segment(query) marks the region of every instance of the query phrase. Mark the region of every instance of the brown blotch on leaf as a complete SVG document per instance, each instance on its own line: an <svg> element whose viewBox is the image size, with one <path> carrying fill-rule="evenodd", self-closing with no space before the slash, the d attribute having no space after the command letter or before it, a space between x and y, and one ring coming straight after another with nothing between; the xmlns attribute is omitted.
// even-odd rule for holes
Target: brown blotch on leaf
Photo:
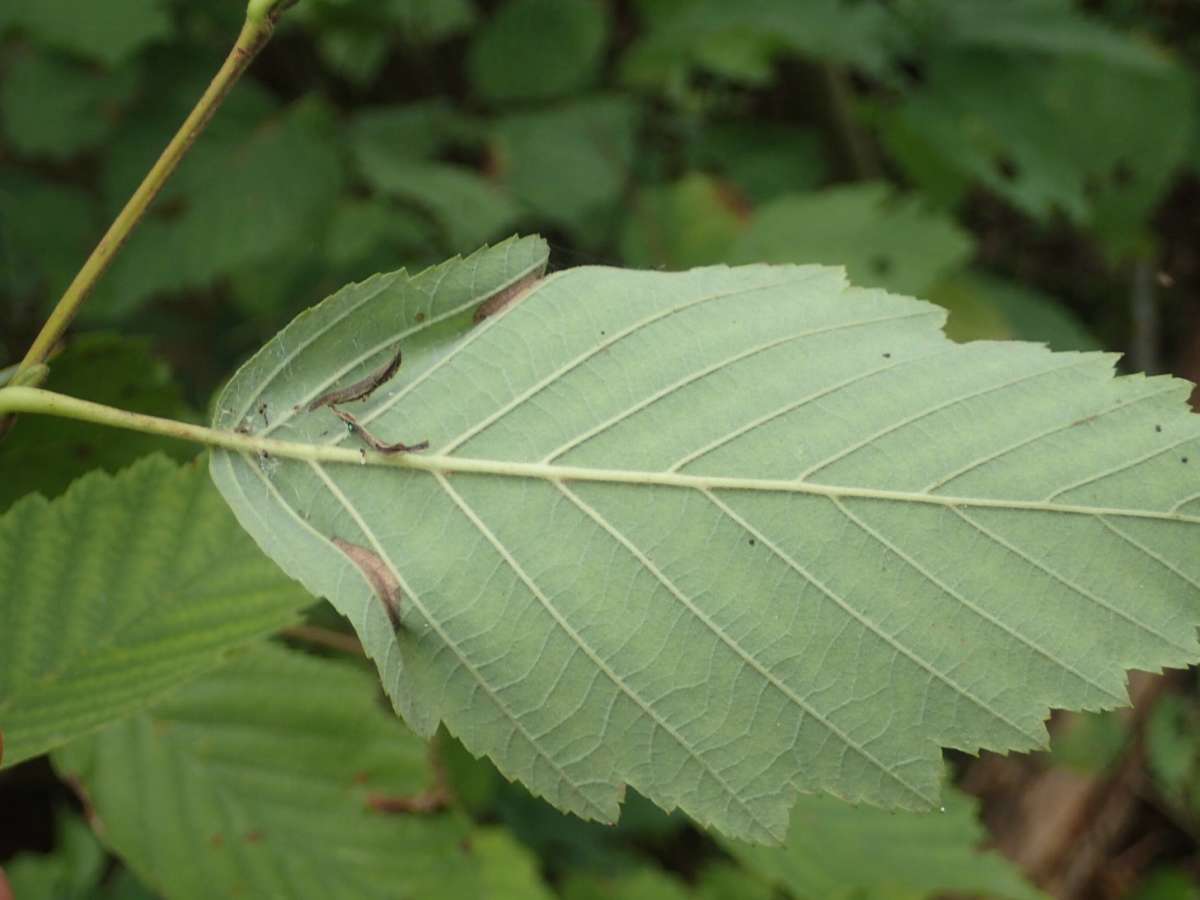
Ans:
<svg viewBox="0 0 1200 900"><path fill-rule="evenodd" d="M219 848L224 845L224 838L222 834L218 833L214 833L210 838L209 842L212 847Z"/></svg>
<svg viewBox="0 0 1200 900"><path fill-rule="evenodd" d="M346 387L326 392L312 401L304 408L310 413L324 406L333 406L337 404L365 399L380 386L392 378L401 366L402 360L402 351L398 348L392 359L377 371Z"/></svg>
<svg viewBox="0 0 1200 900"><path fill-rule="evenodd" d="M394 443L387 443L378 438L361 425L355 416L334 406L330 406L331 411L346 424L351 432L359 437L373 449L381 453L390 454L404 452L414 452L427 449L429 445L428 440L411 445L400 442Z"/></svg>
<svg viewBox="0 0 1200 900"><path fill-rule="evenodd" d="M247 844L257 844L263 842L263 833L258 830L253 830L245 834L244 839Z"/></svg>
<svg viewBox="0 0 1200 900"><path fill-rule="evenodd" d="M542 280L542 273L528 275L484 300L476 309L473 318L474 323L478 323L487 318L497 315L505 309L517 303L538 283Z"/></svg>
<svg viewBox="0 0 1200 900"><path fill-rule="evenodd" d="M336 537L331 541L357 566L382 602L394 629L398 631L403 627L400 618L401 591L397 580L383 560L371 550Z"/></svg>
<svg viewBox="0 0 1200 900"><path fill-rule="evenodd" d="M449 796L445 789L439 786L416 794L404 796L390 796L379 794L369 794L366 801L369 808L378 812L393 814L427 814L440 811L449 804Z"/></svg>

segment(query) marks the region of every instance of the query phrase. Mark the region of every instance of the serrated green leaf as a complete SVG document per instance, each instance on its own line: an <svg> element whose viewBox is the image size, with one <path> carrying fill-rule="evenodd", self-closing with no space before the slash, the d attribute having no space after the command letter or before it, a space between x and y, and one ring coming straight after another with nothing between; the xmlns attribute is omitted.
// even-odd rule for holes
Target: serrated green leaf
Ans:
<svg viewBox="0 0 1200 900"><path fill-rule="evenodd" d="M944 792L944 811L925 813L897 813L846 804L830 798L802 797L793 812L787 840L782 848L768 848L725 841L726 848L749 869L801 900L847 900L862 896L902 896L918 898L950 893L1018 900L1036 900L1044 895L1022 879L1016 867L997 853L978 850L987 835L976 819L976 802L955 789Z"/></svg>
<svg viewBox="0 0 1200 900"><path fill-rule="evenodd" d="M323 898L477 897L477 864L461 844L469 832L466 823L453 813L385 814L373 808L380 798L410 797L434 785L426 747L378 704L374 679L354 666L265 645L186 686L161 703L57 752L53 762L62 774L79 779L103 826L102 837L149 885L174 900L220 896Z"/></svg>
<svg viewBox="0 0 1200 900"><path fill-rule="evenodd" d="M151 457L115 476L95 472L80 479L61 497L51 503L36 495L19 501L0 518L0 706L6 768L144 707L177 685L219 664L230 650L290 623L311 600L240 532L199 465L179 467L160 457Z"/></svg>
<svg viewBox="0 0 1200 900"><path fill-rule="evenodd" d="M64 492L71 482L96 468L113 473L156 451L183 461L196 455L196 449L182 442L133 431L100 434L94 425L64 418L29 416L0 443L0 471L20 474L0 481L0 513L25 494L37 492L50 499ZM152 356L147 341L93 333L75 338L64 352L51 361L50 373L43 387L68 395L149 415L182 419L194 418L195 414L187 408L165 365Z"/></svg>
<svg viewBox="0 0 1200 900"><path fill-rule="evenodd" d="M467 59L467 69L476 94L492 102L547 100L576 92L590 85L598 72L607 38L608 26L606 6L596 0L507 0L476 34Z"/></svg>
<svg viewBox="0 0 1200 900"><path fill-rule="evenodd" d="M152 42L171 34L171 23L163 0L105 0L101 3L81 3L76 0L6 0L0 12L0 33L8 28L20 29L44 43L109 64L115 64Z"/></svg>
<svg viewBox="0 0 1200 900"><path fill-rule="evenodd" d="M1191 665L1199 656L1200 419L1186 411L1190 384L1169 378L1112 378L1112 356L1054 353L1033 344L952 343L941 334L942 310L914 300L847 286L840 270L811 266L716 267L677 274L588 268L560 271L473 329L470 308L541 269L544 246L525 238L413 276L397 273L352 286L294 321L233 377L219 404L215 428L258 427L251 412L264 402L282 412L265 432L304 445L307 457L267 466L225 450L212 455L212 474L244 525L285 569L351 618L395 705L418 733L430 736L442 720L469 748L562 809L605 822L616 818L625 786L735 837L781 841L796 792L824 792L886 808L937 808L943 748L1011 750L1043 746L1049 707L1103 709L1126 703L1125 669ZM430 441L426 454L374 454L328 410L309 403L380 368L402 346L401 371L352 410L378 441ZM399 603L400 630L388 623L387 601Z"/></svg>
<svg viewBox="0 0 1200 900"><path fill-rule="evenodd" d="M925 294L941 277L967 261L972 248L971 237L944 214L924 208L919 197L898 195L881 183L867 182L805 194L780 197L756 211L753 221L730 252L729 262L819 263L845 265L852 284L877 286L913 295Z"/></svg>

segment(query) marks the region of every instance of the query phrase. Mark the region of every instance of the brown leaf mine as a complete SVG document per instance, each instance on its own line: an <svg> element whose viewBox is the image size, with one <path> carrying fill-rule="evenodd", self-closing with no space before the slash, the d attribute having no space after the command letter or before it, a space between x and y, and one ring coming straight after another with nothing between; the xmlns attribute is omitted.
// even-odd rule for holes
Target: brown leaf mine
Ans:
<svg viewBox="0 0 1200 900"><path fill-rule="evenodd" d="M400 607L401 591L397 580L385 562L374 552L364 547L351 543L335 536L331 541L357 566L382 602L394 629L398 631L403 627L400 617Z"/></svg>
<svg viewBox="0 0 1200 900"><path fill-rule="evenodd" d="M538 283L542 280L543 275L539 272L526 276L488 298L476 308L473 319L476 324L501 312L508 307L516 303Z"/></svg>

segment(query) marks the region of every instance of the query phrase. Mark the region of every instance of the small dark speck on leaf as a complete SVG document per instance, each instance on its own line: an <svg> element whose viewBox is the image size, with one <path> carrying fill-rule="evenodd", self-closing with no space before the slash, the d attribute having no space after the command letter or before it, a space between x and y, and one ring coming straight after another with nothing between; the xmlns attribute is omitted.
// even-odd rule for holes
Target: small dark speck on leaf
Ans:
<svg viewBox="0 0 1200 900"><path fill-rule="evenodd" d="M222 847L224 843L223 835L219 833L214 833L210 839L210 843L213 847L218 848Z"/></svg>
<svg viewBox="0 0 1200 900"><path fill-rule="evenodd" d="M1181 462L1185 464L1187 464L1189 460L1190 459L1186 456L1185 456L1181 458Z"/></svg>
<svg viewBox="0 0 1200 900"><path fill-rule="evenodd" d="M263 839L263 835L261 831L256 830L252 830L245 835L245 842L249 844L254 844L261 843Z"/></svg>
<svg viewBox="0 0 1200 900"><path fill-rule="evenodd" d="M75 446L75 454L76 458L82 461L90 460L94 454L94 449L92 445L87 443L80 443Z"/></svg>
<svg viewBox="0 0 1200 900"><path fill-rule="evenodd" d="M870 262L871 269L876 276L885 276L891 272L893 268L893 263L890 257L881 254L873 257Z"/></svg>
<svg viewBox="0 0 1200 900"><path fill-rule="evenodd" d="M601 336L605 336L607 331L601 330L600 333Z"/></svg>
<svg viewBox="0 0 1200 900"><path fill-rule="evenodd" d="M1156 424L1155 427L1155 431L1159 433L1161 433L1163 429L1162 428L1161 424Z"/></svg>
<svg viewBox="0 0 1200 900"><path fill-rule="evenodd" d="M748 542L750 546L756 546L756 540L753 538L749 538Z"/></svg>
<svg viewBox="0 0 1200 900"><path fill-rule="evenodd" d="M418 324L425 320L426 316L424 312L417 312L415 316L415 320Z"/></svg>
<svg viewBox="0 0 1200 900"><path fill-rule="evenodd" d="M886 352L882 354L883 358L888 359L892 358L891 357L891 353L890 352Z"/></svg>

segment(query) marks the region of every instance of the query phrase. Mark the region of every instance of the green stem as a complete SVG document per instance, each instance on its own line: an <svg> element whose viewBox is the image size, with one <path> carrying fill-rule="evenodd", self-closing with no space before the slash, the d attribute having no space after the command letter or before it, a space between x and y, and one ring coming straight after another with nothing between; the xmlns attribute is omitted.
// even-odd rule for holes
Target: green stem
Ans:
<svg viewBox="0 0 1200 900"><path fill-rule="evenodd" d="M1159 510L1065 504L1053 500L1009 500L825 484L796 479L693 475L673 471L626 470L465 457L436 453L385 453L367 449L323 444L309 444L257 437L248 433L224 431L128 412L36 388L0 387L0 415L11 412L44 413L191 441L243 453L256 453L317 463L388 466L428 472L440 477L457 473L558 482L590 482L626 485L638 484L707 491L763 492L927 505L955 510L974 509L1025 510L1100 519L1109 516L1200 525L1200 516Z"/></svg>
<svg viewBox="0 0 1200 900"><path fill-rule="evenodd" d="M234 431L224 431L163 418L126 411L38 388L20 386L0 387L0 417L15 413L46 414L172 438L240 452L263 453L286 458L315 461L359 464L369 458L374 462L392 461L403 455L389 456L343 447L304 444L259 437Z"/></svg>
<svg viewBox="0 0 1200 900"><path fill-rule="evenodd" d="M196 140L239 78L270 37L279 14L286 3L252 0L244 26L230 54L197 104L98 244L66 290L20 364L20 370L29 369L45 361L53 348L69 326L93 288L184 156Z"/></svg>

